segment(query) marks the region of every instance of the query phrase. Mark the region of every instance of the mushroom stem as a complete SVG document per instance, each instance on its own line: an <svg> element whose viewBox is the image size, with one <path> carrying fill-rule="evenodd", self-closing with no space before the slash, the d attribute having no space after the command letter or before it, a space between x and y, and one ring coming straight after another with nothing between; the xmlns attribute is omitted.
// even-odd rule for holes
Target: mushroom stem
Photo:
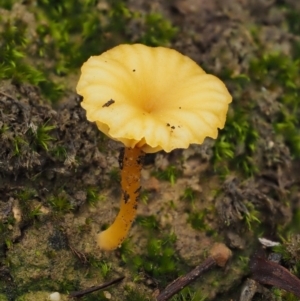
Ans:
<svg viewBox="0 0 300 301"><path fill-rule="evenodd" d="M100 248L107 251L116 249L125 239L133 221L136 215L138 199L140 192L140 178L143 162L144 152L139 148L129 148L125 147L124 155L122 163L120 164L121 170L121 175L122 197L120 210L113 224L107 229L99 234L98 233L97 241Z"/></svg>

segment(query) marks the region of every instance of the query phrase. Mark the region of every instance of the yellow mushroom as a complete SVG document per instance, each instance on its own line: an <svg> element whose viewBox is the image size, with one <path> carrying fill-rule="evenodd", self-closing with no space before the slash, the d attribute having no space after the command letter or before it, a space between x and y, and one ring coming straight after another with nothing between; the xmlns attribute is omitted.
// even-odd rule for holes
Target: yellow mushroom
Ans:
<svg viewBox="0 0 300 301"><path fill-rule="evenodd" d="M83 96L82 106L86 111L88 121L95 122L100 130L114 140L121 141L125 146L122 167L122 188L123 192L120 211L115 221L109 228L98 235L98 245L104 250L112 250L118 247L124 240L136 215L137 204L140 188L140 174L144 153L152 153L162 150L169 152L176 148L188 148L191 143L201 144L206 137L216 138L218 134L218 128L224 128L228 106L232 99L223 82L216 77L208 74L191 59L174 50L162 47L150 47L140 44L129 45L124 43L98 56L92 56L83 64L79 81L77 87L77 93Z"/></svg>

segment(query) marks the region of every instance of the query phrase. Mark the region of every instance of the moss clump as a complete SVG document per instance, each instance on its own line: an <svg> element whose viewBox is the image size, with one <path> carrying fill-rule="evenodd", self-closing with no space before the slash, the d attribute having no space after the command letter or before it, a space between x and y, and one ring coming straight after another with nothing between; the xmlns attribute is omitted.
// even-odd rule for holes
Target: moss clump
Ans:
<svg viewBox="0 0 300 301"><path fill-rule="evenodd" d="M168 45L175 36L178 31L178 28L173 26L170 21L166 20L161 14L155 13L151 13L144 16L144 32L139 41L144 44L151 46L157 46Z"/></svg>
<svg viewBox="0 0 300 301"><path fill-rule="evenodd" d="M153 175L157 177L158 179L163 180L169 181L172 185L174 185L176 181L180 174L180 172L177 167L173 165L169 165L165 170L153 172L155 173Z"/></svg>
<svg viewBox="0 0 300 301"><path fill-rule="evenodd" d="M213 154L212 161L216 169L228 175L228 168L230 168L238 170L248 177L253 175L258 172L258 168L253 159L253 157L257 147L257 142L259 134L255 128L251 119L251 116L242 109L237 109L228 116L225 128L221 131L218 139L217 139L213 148ZM229 161L229 165L225 164Z"/></svg>
<svg viewBox="0 0 300 301"><path fill-rule="evenodd" d="M136 218L136 222L140 224L143 227L150 230L155 230L159 229L159 224L157 220L156 216L152 215L148 216L139 216Z"/></svg>
<svg viewBox="0 0 300 301"><path fill-rule="evenodd" d="M55 196L50 197L48 202L49 202L54 211L61 214L66 213L72 210L74 207L68 198L68 196L63 192Z"/></svg>
<svg viewBox="0 0 300 301"><path fill-rule="evenodd" d="M5 295L1 294L0 295L0 301L8 301L8 300Z"/></svg>
<svg viewBox="0 0 300 301"><path fill-rule="evenodd" d="M183 289L180 292L170 299L170 301L204 301L208 298L206 296L202 296L204 295L200 292L195 292L191 289L187 287Z"/></svg>
<svg viewBox="0 0 300 301"><path fill-rule="evenodd" d="M176 254L175 249L175 245L176 237L173 233L167 236L163 236L157 235L148 239L146 247L146 253L132 257L128 263L133 266L136 271L143 271L147 274L156 279L160 286L164 286L170 281L178 276L181 272L179 267L180 261Z"/></svg>
<svg viewBox="0 0 300 301"><path fill-rule="evenodd" d="M105 200L105 196L104 195L100 195L99 188L100 187L88 187L86 190L86 198L87 202L90 206L94 206L100 201Z"/></svg>
<svg viewBox="0 0 300 301"><path fill-rule="evenodd" d="M24 59L26 56L26 48L28 47L29 41L27 37L27 24L23 21L19 19L8 20L4 20L0 17L0 21L2 24L0 31L0 55L1 59L0 80L5 79L11 79L16 82L28 82L34 85L38 85L42 82L46 81L44 74L33 67Z"/></svg>
<svg viewBox="0 0 300 301"><path fill-rule="evenodd" d="M117 44L133 41L132 33L127 29L134 20L142 25L135 34L135 41L155 46L168 44L178 30L166 19L161 14L155 13L144 14L130 10L126 2L119 0L114 0L102 5L93 0L85 1L70 0L57 3L46 0L40 0L22 5L6 0L1 6L7 10L6 14L14 17L0 17L0 55L2 59L0 73L0 79L12 79L18 83L28 82L40 88L46 99L56 103L67 91L65 76L74 74L88 57L99 54ZM30 25L27 20L14 13L15 11L30 14L31 22ZM36 34L32 34L33 29Z"/></svg>
<svg viewBox="0 0 300 301"><path fill-rule="evenodd" d="M33 140L33 146L36 148L41 148L47 151L49 150L49 146L48 145L50 141L56 140L54 136L52 136L50 132L56 128L56 126L47 124L50 121L46 121L45 123L35 128L31 127L30 130Z"/></svg>
<svg viewBox="0 0 300 301"><path fill-rule="evenodd" d="M46 93L48 99L53 100L58 99L62 92L62 87L50 80L48 75L42 69L31 62L32 58L28 53L28 49L32 42L28 36L28 25L22 20L17 18L4 20L0 18L2 25L0 29L0 58L1 56L0 80L9 79L16 83L30 83L41 88L45 95Z"/></svg>
<svg viewBox="0 0 300 301"><path fill-rule="evenodd" d="M193 211L190 213L187 221L189 222L194 229L207 232L208 235L210 235L214 232L213 231L209 225L208 225L206 220L207 210L203 210L201 211Z"/></svg>
<svg viewBox="0 0 300 301"><path fill-rule="evenodd" d="M300 236L299 234L295 234L293 235L289 235L287 239L281 244L272 248L277 253L281 254L283 263L287 269L288 268L291 272L291 273L295 275L299 278L300 276ZM273 292L275 296L277 296L283 300L291 301L295 301L299 299L300 298L295 297L293 294L280 289L273 289Z"/></svg>
<svg viewBox="0 0 300 301"><path fill-rule="evenodd" d="M250 67L250 72L255 82L272 91L278 90L278 103L279 109L274 117L273 123L276 133L282 136L285 142L289 147L292 155L298 159L300 156L300 123L297 117L300 111L299 104L300 89L299 88L300 78L299 74L300 62L299 58L294 59L284 54L276 52L264 54L253 61Z"/></svg>

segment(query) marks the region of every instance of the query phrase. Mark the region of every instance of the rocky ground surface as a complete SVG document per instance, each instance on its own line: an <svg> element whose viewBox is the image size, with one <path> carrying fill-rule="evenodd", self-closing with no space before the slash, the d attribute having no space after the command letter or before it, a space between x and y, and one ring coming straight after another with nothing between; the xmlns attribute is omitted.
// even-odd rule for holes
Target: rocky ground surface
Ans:
<svg viewBox="0 0 300 301"><path fill-rule="evenodd" d="M102 291L84 296L82 300L153 300L171 282L204 261L215 242L225 244L233 254L224 268L214 268L171 300L265 300L299 300L290 293L257 283L254 290L246 296L242 292L250 287L245 280L252 277L248 258L258 253L267 256L273 251L259 242L259 237L282 244L274 250L282 259L281 264L300 277L300 241L299 237L300 207L300 182L299 83L299 65L300 51L299 22L291 23L293 16L300 16L300 6L296 1L254 0L198 0L159 1L127 0L126 7L132 12L143 15L152 12L159 22L161 16L170 22L163 25L166 33L171 23L176 33L167 44L192 58L206 70L223 78L234 98L228 114L228 122L217 141L207 139L202 146L192 145L188 150L177 150L169 154L162 152L146 156L142 177L143 188L137 218L126 241L119 250L104 253L96 247L95 235L114 220L121 195L118 158L121 145L111 140L98 131L95 125L88 122L80 105L81 98L74 92L79 72L63 77L69 90L62 100L51 106L37 86L8 78L0 80L0 301L48 300L50 292L59 291L64 301L70 292L98 285L121 276L126 278L119 284ZM140 18L130 18L125 29L126 38L119 36L109 40L111 44L129 40L135 42L144 41L147 24ZM37 20L33 15L34 1L24 1L13 6L9 11L14 18L19 13L34 33ZM109 10L109 3L98 1L98 10ZM159 36L159 29L152 26L153 34L160 42L165 36Z"/></svg>

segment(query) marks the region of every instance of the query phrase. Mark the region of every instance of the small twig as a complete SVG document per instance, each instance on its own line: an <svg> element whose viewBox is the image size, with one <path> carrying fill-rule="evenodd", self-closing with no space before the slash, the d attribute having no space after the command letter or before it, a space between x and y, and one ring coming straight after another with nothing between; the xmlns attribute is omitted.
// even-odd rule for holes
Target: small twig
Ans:
<svg viewBox="0 0 300 301"><path fill-rule="evenodd" d="M80 298L90 293L106 288L114 284L122 281L125 277L126 276L122 276L118 278L105 283L98 286L94 286L90 288L84 290L73 292L70 293L68 297L69 298Z"/></svg>
<svg viewBox="0 0 300 301"><path fill-rule="evenodd" d="M252 278L261 284L274 286L278 288L283 289L289 292L291 292L298 297L300 297L300 280L296 276L292 274L285 268L279 264L268 260L264 258L255 256L251 260L250 265L250 269L252 273Z"/></svg>
<svg viewBox="0 0 300 301"><path fill-rule="evenodd" d="M169 299L185 287L191 283L203 273L216 265L216 261L213 257L209 257L202 263L192 270L192 271L185 275L178 278L170 284L158 295L157 300L158 301L164 301Z"/></svg>
<svg viewBox="0 0 300 301"><path fill-rule="evenodd" d="M88 261L84 253L78 251L69 244L68 245L71 250L71 251L73 254L74 255L79 258L79 260L85 264Z"/></svg>
<svg viewBox="0 0 300 301"><path fill-rule="evenodd" d="M223 244L217 243L212 248L210 252L211 256L207 258L204 262L199 265L187 274L178 278L166 287L157 297L157 301L165 301L169 299L178 292L198 278L202 274L213 267L217 265L223 268L231 255L231 251Z"/></svg>

